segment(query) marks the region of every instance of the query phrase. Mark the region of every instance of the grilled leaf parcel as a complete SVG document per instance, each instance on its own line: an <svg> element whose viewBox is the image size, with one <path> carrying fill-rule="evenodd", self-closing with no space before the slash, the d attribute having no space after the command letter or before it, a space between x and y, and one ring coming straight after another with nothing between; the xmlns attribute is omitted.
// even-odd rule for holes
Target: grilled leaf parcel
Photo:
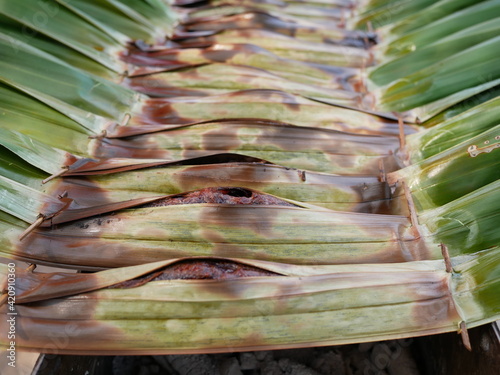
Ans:
<svg viewBox="0 0 500 375"><path fill-rule="evenodd" d="M499 319L499 114L498 1L447 0L402 2L397 0L279 1L117 0L0 2L0 256L10 265L0 264L0 314L7 318L10 274L16 262L16 338L18 349L67 354L170 354L272 349L352 343L464 330ZM61 267L68 270L44 274L20 262ZM1 319L0 330L7 328L7 319ZM2 336L0 346L10 345Z"/></svg>

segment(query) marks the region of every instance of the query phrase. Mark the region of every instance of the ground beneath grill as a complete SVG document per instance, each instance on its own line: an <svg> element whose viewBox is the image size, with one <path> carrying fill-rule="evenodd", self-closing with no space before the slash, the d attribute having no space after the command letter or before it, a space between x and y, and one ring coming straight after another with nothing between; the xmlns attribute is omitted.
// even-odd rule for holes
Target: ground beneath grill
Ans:
<svg viewBox="0 0 500 375"><path fill-rule="evenodd" d="M205 355L132 356L96 357L85 357L88 359L95 358L86 365L86 370L81 374L94 375L106 374L123 375L267 375L420 375L413 351L414 347L414 339L409 339L351 345L270 351L262 351ZM47 372L40 368L37 374L42 375L49 374L80 374L75 368L75 361L70 358L82 360L82 356L51 356L47 355L44 361ZM73 363L70 373L63 369L66 361Z"/></svg>

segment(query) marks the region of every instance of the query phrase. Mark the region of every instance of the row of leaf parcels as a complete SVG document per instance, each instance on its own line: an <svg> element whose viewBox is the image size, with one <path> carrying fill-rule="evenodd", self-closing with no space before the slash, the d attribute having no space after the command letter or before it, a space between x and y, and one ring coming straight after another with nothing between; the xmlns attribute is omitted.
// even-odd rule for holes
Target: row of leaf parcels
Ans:
<svg viewBox="0 0 500 375"><path fill-rule="evenodd" d="M94 269L125 266L173 257L200 256L221 256L289 262L299 264L329 264L401 262L428 259L442 259L438 244L446 243L452 256L472 253L497 245L499 238L498 228L499 214L496 206L500 181L498 180L444 205L421 211L419 217L420 225L416 228L407 217L396 215L366 214L334 211L241 188L207 188L189 193L171 195L134 208L60 224L56 227L40 228L21 241L19 237L25 228L20 221L2 214L4 234L1 245L10 251L9 255L47 264L84 269ZM200 198L189 201L194 194Z"/></svg>
<svg viewBox="0 0 500 375"><path fill-rule="evenodd" d="M61 273L46 275L16 270L17 285L16 329L21 332L15 345L22 348L57 353L80 353L87 354L198 353L309 346L312 341L318 345L327 345L409 337L457 330L457 322L466 321L470 328L487 322L498 307L498 270L494 266L499 260L498 247L472 255L454 258L454 274L445 272L443 261L419 261L400 264L372 265L301 266L259 261L190 259L165 261L89 274ZM219 279L193 280L200 266L196 262L203 263L202 267L220 268L227 274ZM2 319L0 326L3 332L8 332L7 319ZM235 278L235 268L242 269L242 276ZM1 276L6 279L7 269L3 264ZM7 313L7 305L3 305L2 312ZM150 279L146 284L140 277Z"/></svg>
<svg viewBox="0 0 500 375"><path fill-rule="evenodd" d="M443 0L433 4L425 0L403 3L396 1L274 2L180 0L171 7L159 0L51 1L24 0L21 4L0 0L0 110L0 187L0 253L7 258L84 270L114 269L90 274L42 274L17 270L17 327L27 334L18 340L19 348L66 353L187 353L294 347L368 341L451 331L498 320L499 224L498 194L499 84L497 21L500 11L497 1ZM378 32L344 29L345 24L363 26L370 23ZM51 22L35 22L43 12Z"/></svg>

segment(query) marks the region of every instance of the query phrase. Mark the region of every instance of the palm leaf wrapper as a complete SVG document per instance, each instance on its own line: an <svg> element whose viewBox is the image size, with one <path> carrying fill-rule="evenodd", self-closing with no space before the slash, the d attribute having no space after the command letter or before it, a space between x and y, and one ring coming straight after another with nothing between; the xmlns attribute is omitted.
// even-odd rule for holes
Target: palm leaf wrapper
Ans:
<svg viewBox="0 0 500 375"><path fill-rule="evenodd" d="M374 0L300 1L96 0L18 1L0 0L0 241L2 297L0 332L8 332L9 317L15 317L17 349L52 353L75 354L145 354L204 353L344 344L461 331L500 319L500 150L500 4L497 0L386 1ZM12 267L12 260L89 272L44 273ZM2 347L12 345L6 335L0 337Z"/></svg>

